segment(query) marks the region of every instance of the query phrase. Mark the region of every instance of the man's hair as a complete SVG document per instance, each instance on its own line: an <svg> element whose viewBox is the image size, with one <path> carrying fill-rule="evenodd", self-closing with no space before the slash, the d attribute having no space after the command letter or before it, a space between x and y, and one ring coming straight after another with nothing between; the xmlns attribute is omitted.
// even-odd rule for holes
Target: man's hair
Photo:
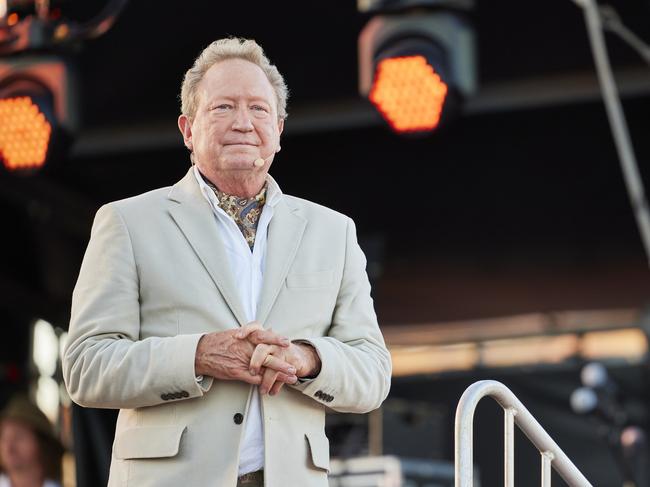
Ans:
<svg viewBox="0 0 650 487"><path fill-rule="evenodd" d="M274 90L276 95L278 117L284 120L287 116L286 108L288 96L288 89L282 76L275 65L271 64L260 45L253 40L236 37L230 37L217 40L208 45L195 60L193 65L185 74L181 88L181 112L191 119L195 116L198 104L198 86L207 71L216 63L229 59L242 59L253 63L262 69Z"/></svg>

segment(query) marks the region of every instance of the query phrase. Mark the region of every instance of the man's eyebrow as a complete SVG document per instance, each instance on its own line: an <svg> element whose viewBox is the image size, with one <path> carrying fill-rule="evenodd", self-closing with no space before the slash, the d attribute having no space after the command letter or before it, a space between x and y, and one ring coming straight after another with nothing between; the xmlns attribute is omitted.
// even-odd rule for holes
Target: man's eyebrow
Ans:
<svg viewBox="0 0 650 487"><path fill-rule="evenodd" d="M209 99L210 103L214 103L213 102L222 100L235 101L235 98L229 96L219 95L220 96L215 96Z"/></svg>
<svg viewBox="0 0 650 487"><path fill-rule="evenodd" d="M253 101L262 102L268 104L271 102L266 98L262 96L250 96L252 97L248 97L249 101Z"/></svg>

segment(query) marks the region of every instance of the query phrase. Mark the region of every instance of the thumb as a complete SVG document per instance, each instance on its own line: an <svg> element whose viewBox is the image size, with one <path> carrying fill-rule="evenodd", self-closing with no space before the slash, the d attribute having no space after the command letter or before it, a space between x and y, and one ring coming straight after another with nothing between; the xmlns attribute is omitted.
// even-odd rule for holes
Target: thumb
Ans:
<svg viewBox="0 0 650 487"><path fill-rule="evenodd" d="M235 333L235 337L239 339L243 339L248 337L249 335L255 331L263 329L262 325L257 321L253 321L243 326Z"/></svg>

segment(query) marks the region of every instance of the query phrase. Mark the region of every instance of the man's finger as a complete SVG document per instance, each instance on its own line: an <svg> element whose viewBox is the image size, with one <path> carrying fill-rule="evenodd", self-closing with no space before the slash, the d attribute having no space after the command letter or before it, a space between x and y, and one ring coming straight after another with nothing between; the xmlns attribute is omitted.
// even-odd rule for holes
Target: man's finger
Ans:
<svg viewBox="0 0 650 487"><path fill-rule="evenodd" d="M269 395L274 396L279 393L281 389L284 385L284 382L277 380L276 381L271 388L269 392Z"/></svg>
<svg viewBox="0 0 650 487"><path fill-rule="evenodd" d="M270 345L277 345L283 347L288 347L291 343L289 339L285 337L281 336L270 330L257 329L250 332L247 337L252 343L257 344L264 343Z"/></svg>
<svg viewBox="0 0 650 487"><path fill-rule="evenodd" d="M279 372L276 378L276 382L280 382L284 384L295 384L298 380L298 379L296 375L285 374L281 372Z"/></svg>
<svg viewBox="0 0 650 487"><path fill-rule="evenodd" d="M296 368L291 364L279 357L273 355L274 347L262 344L257 346L253 352L249 365L250 374L255 375L259 374L266 369L271 369L277 372L281 372L290 375L296 375Z"/></svg>
<svg viewBox="0 0 650 487"><path fill-rule="evenodd" d="M284 373L288 375L296 375L296 368L291 364L287 362L280 358L273 355L268 355L268 359L264 359L262 363L266 363L263 370L272 370L275 372L280 372Z"/></svg>
<svg viewBox="0 0 650 487"><path fill-rule="evenodd" d="M258 330L263 330L262 326L258 321L253 321L243 326L235 333L235 337L239 339L243 339L248 337L252 333Z"/></svg>
<svg viewBox="0 0 650 487"><path fill-rule="evenodd" d="M275 383L271 384L271 389L266 391L271 395L277 394L285 384L295 384L298 379L296 375L290 375L270 370L269 373L275 376ZM254 385L262 385L263 381L263 376L261 375L252 376L245 372L233 378ZM260 393L264 394L266 392L262 392L262 387L260 387ZM265 387L269 387L266 383ZM270 383L271 379L267 382Z"/></svg>
<svg viewBox="0 0 650 487"><path fill-rule="evenodd" d="M234 380L239 380L253 385L257 385L261 384L262 380L262 376L258 375L252 375L247 371L243 371L238 373L231 378Z"/></svg>
<svg viewBox="0 0 650 487"><path fill-rule="evenodd" d="M254 350L249 363L249 370L252 375L258 375L265 369L271 369L277 372L282 372L289 375L294 375L296 372L296 368L291 364L279 357L273 355L273 353L279 351L275 346L263 344L259 344Z"/></svg>
<svg viewBox="0 0 650 487"><path fill-rule="evenodd" d="M272 350L271 346L264 344L260 344L255 347L249 363L249 370L252 375L259 375L261 368L266 366L264 361L267 361L267 357L269 357Z"/></svg>
<svg viewBox="0 0 650 487"><path fill-rule="evenodd" d="M297 376L293 375L289 375L279 372L276 377L276 381L271 388L269 392L269 395L273 396L279 393L282 388L285 384L295 384L298 380Z"/></svg>
<svg viewBox="0 0 650 487"><path fill-rule="evenodd" d="M270 390L274 384L279 373L272 369L266 368L262 377L262 381L259 387L259 392L263 395L270 391Z"/></svg>

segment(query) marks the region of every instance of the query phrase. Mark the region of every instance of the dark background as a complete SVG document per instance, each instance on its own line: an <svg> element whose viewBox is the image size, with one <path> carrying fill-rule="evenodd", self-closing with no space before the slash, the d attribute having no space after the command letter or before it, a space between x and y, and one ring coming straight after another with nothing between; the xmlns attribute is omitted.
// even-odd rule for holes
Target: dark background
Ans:
<svg viewBox="0 0 650 487"><path fill-rule="evenodd" d="M0 219L4 222L0 247L0 314L5 332L0 353L5 372L27 362L29 322L42 317L65 330L69 316L70 297L96 209L103 203L174 183L187 171L189 160L176 126L181 78L198 53L211 41L229 34L255 38L283 73L291 92L285 134L271 171L285 192L315 201L353 216L372 265L376 306L382 326L487 318L523 313L581 309L642 308L650 294L648 267L625 189L602 101L596 91L593 64L581 10L570 1L522 2L511 0L479 1L467 15L475 27L479 80L478 94L463 106L461 115L428 137L406 138L393 134L357 91L357 36L370 16L357 13L355 2L162 2L130 1L112 30L69 55L78 69L81 124L68 157L46 173L26 178L0 172ZM608 44L621 89L634 146L646 184L650 154L650 69L616 37L608 35ZM463 388L483 373L395 380L393 397L427 402L442 411L441 456L453 458L453 410ZM577 364L551 373L519 369L503 379L537 406L546 420L568 414L567 395L577 382ZM619 0L611 2L629 27L646 40L650 39L650 1ZM588 476L603 465L586 453L597 447L597 439L589 437L571 449ZM547 421L550 433L577 442L588 427L568 435L571 416L563 421ZM68 2L70 15L89 18L102 2ZM637 372L631 388L645 395L645 373ZM595 476L595 485L617 485L613 480ZM14 383L15 376L5 375L5 384Z"/></svg>

